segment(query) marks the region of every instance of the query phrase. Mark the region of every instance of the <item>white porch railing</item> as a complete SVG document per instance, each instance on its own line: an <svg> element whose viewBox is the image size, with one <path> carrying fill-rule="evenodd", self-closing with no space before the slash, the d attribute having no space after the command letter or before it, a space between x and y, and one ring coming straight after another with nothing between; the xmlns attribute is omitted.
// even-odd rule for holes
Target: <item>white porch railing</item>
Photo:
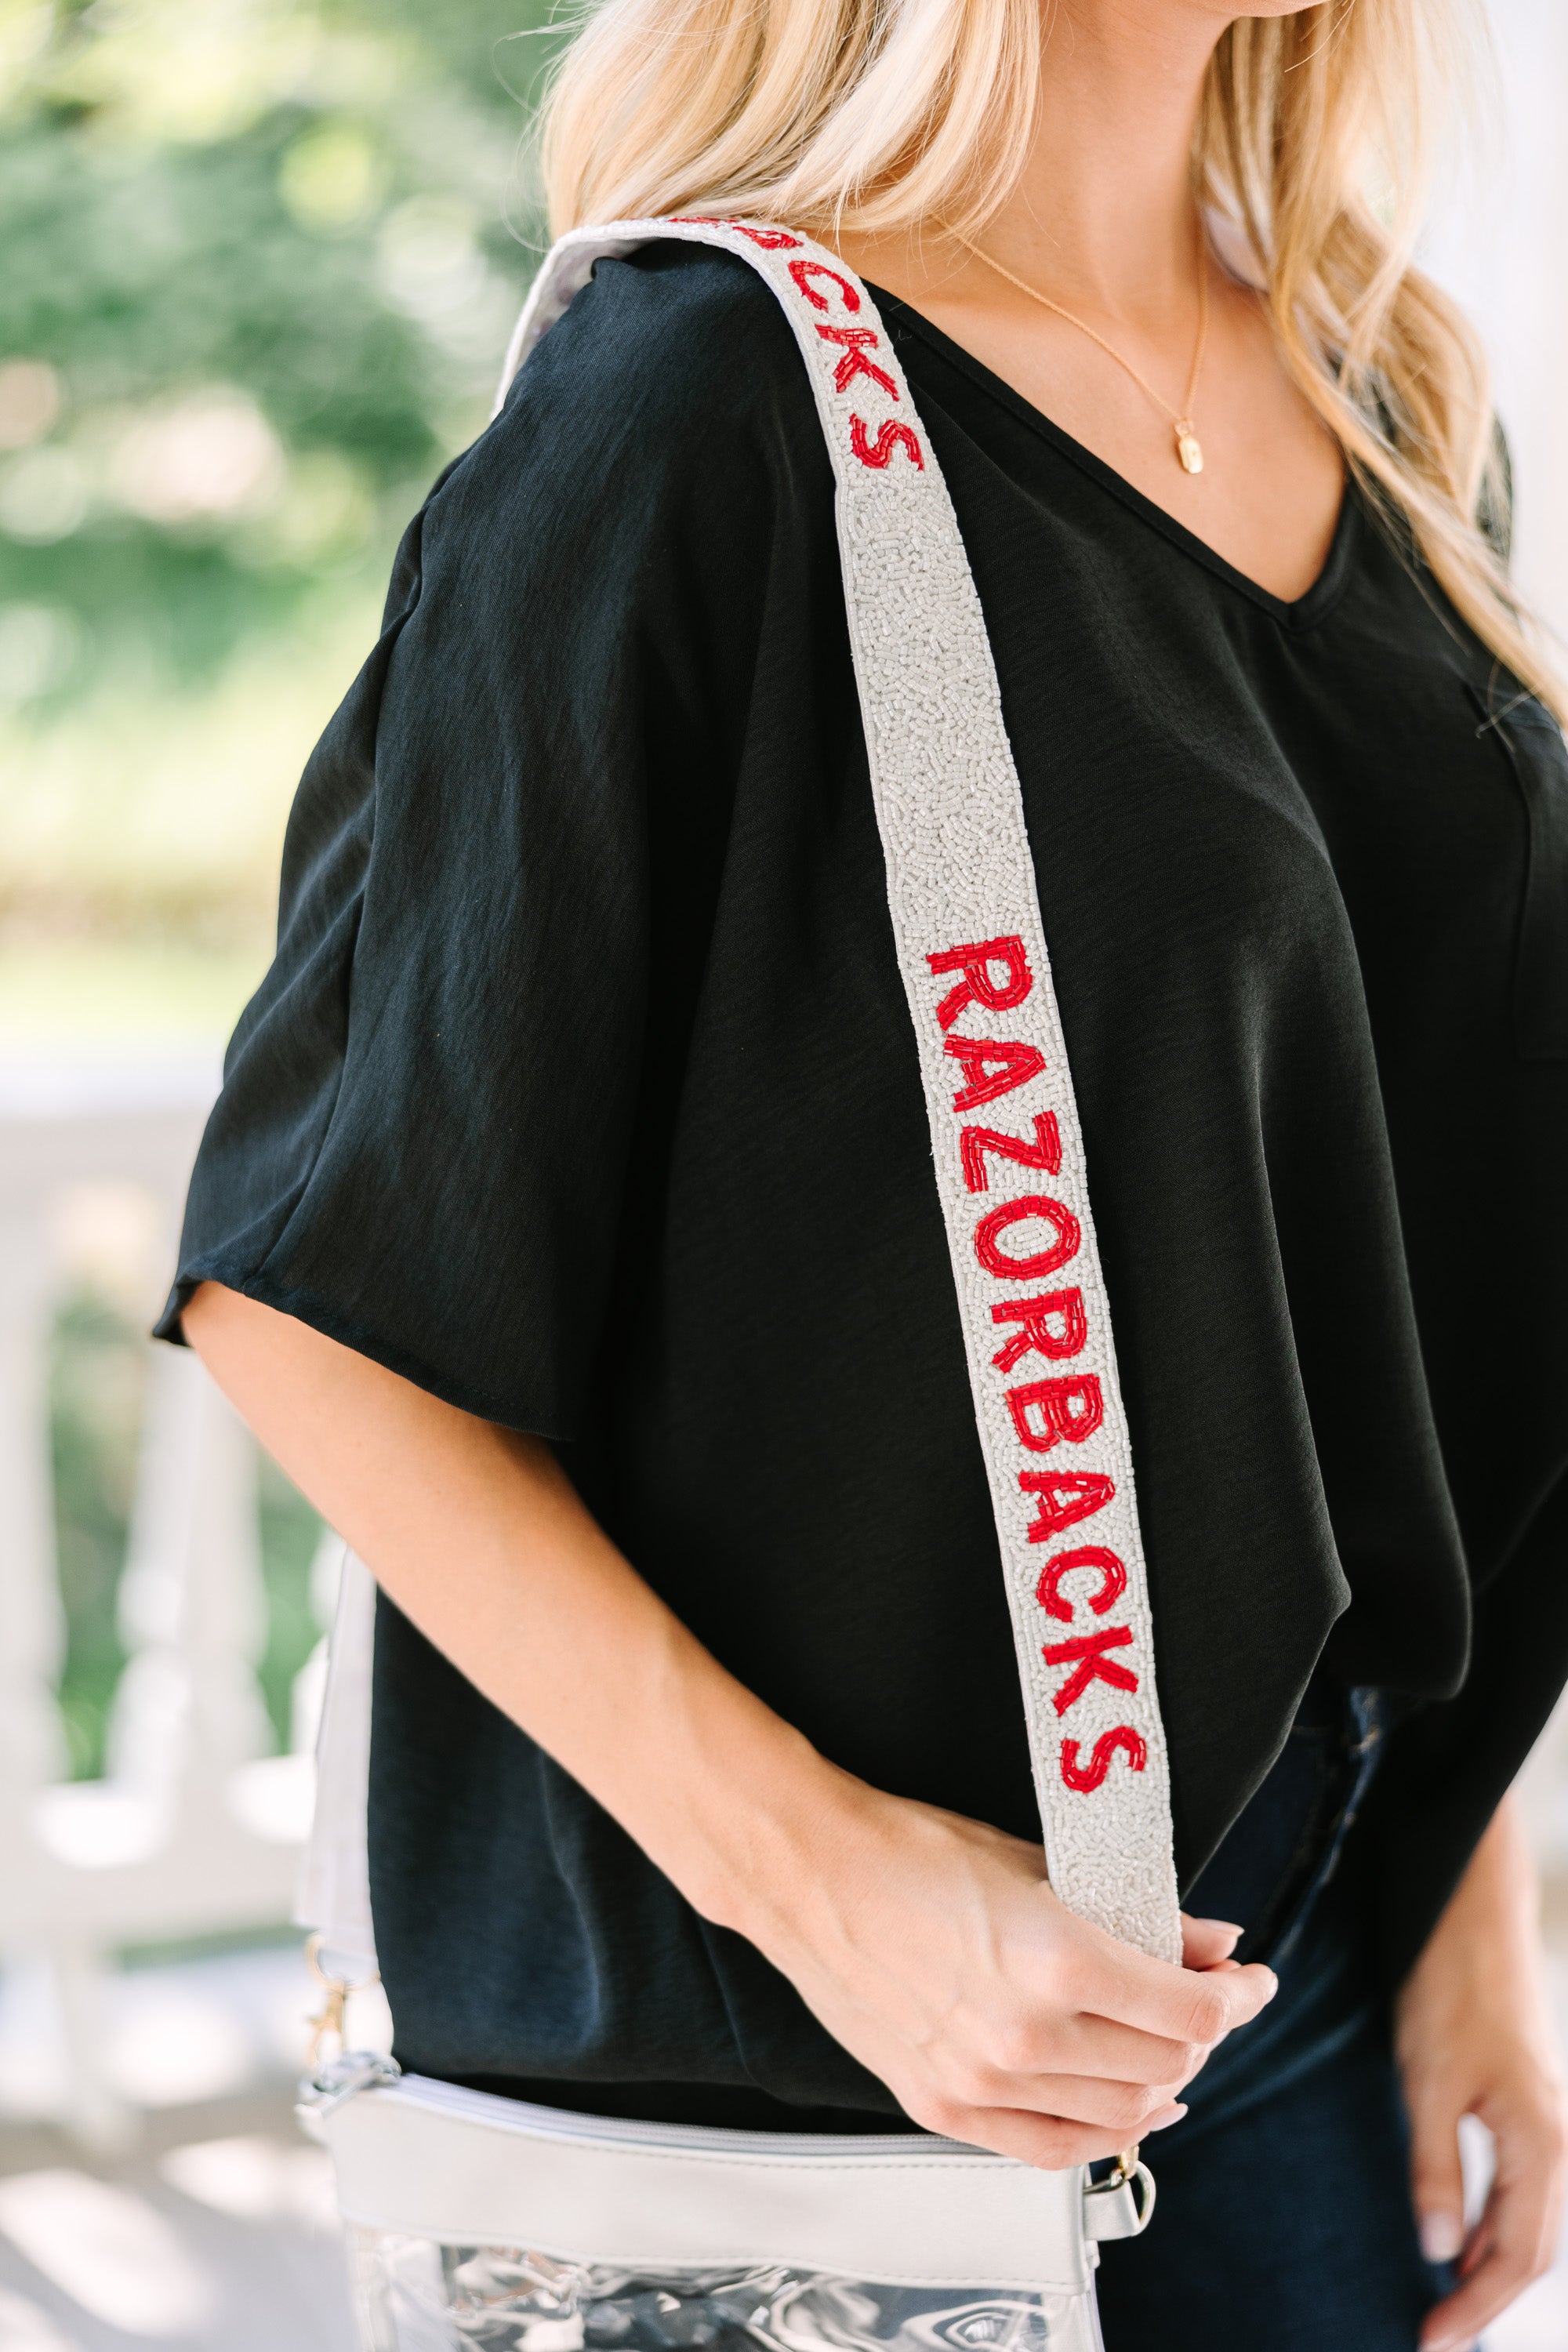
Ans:
<svg viewBox="0 0 1568 2352"><path fill-rule="evenodd" d="M84 1185L132 1194L152 1212L149 1293L155 1293L157 1260L171 1267L184 1184L217 1077L215 1066L197 1060L125 1066L0 1066L0 1959L46 1958L54 1977L69 2068L59 2121L100 2145L125 2137L132 2121L104 2067L100 1992L114 1948L286 1922L314 1790L309 1754L277 1755L255 1670L267 1641L253 1443L194 1355L152 1344L129 1552L119 1591L120 1632L129 1657L114 1697L109 1737L110 1778L76 1784L62 1779L65 1748L56 1698L65 1634L55 1551L46 1360L54 1309L72 1272L65 1242L71 1202ZM296 1691L298 1744L310 1738L315 1661Z"/></svg>

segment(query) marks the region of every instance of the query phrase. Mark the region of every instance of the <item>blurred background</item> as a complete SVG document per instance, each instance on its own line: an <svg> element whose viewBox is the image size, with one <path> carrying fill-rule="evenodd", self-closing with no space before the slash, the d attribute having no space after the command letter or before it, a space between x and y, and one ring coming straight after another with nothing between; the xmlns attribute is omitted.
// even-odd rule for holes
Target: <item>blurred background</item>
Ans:
<svg viewBox="0 0 1568 2352"><path fill-rule="evenodd" d="M302 759L373 641L392 548L437 470L477 433L542 239L529 143L530 109L560 37L536 0L0 0L0 2352L124 2352L131 2347L349 2349L352 2339L323 2160L289 2116L313 1993L289 1917L338 1552L310 1509L250 1445L193 1362L144 1341L168 1275L180 1195L229 1028L268 958L280 832ZM1516 462L1521 577L1549 626L1568 638L1568 450L1561 428L1568 344L1568 13L1561 0L1490 0L1498 75L1474 143L1444 172L1427 256L1487 334ZM1563 1990L1568 1992L1568 1717L1559 1717L1526 1775ZM1558 2273L1491 2336L1497 2352L1564 2352L1568 2273ZM352 2021L356 2042L387 2034L374 1995Z"/></svg>

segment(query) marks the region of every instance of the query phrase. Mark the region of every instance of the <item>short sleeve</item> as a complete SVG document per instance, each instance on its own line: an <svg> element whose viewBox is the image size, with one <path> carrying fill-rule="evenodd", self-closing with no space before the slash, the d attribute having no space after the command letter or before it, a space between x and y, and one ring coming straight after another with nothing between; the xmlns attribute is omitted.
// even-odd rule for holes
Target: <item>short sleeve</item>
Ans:
<svg viewBox="0 0 1568 2352"><path fill-rule="evenodd" d="M287 834L277 961L238 1025L191 1184L177 1280L158 1332L174 1339L192 1289L208 1278L295 1316L469 1412L559 1440L578 1433L614 1278L628 1167L652 1094L668 1092L700 958L747 721L778 462L777 411L810 405L802 371L772 295L731 257L666 246L601 270L529 362L499 419L438 486L402 547L381 640L308 764Z"/></svg>

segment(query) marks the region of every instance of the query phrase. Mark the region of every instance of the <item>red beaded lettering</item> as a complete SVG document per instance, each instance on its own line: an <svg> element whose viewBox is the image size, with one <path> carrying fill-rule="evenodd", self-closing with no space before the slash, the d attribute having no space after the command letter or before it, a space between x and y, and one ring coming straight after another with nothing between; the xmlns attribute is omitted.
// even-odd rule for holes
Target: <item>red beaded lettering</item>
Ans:
<svg viewBox="0 0 1568 2352"><path fill-rule="evenodd" d="M1132 1644L1133 1636L1130 1627L1114 1627L1043 1646L1042 1654L1048 1665L1073 1664L1074 1671L1054 1696L1054 1706L1059 1717L1079 1702L1097 1679L1125 1693L1137 1692L1138 1675L1106 1654L1114 1649Z"/></svg>
<svg viewBox="0 0 1568 2352"><path fill-rule="evenodd" d="M872 330L861 328L846 328L818 325L816 331L822 338L845 348L835 370L835 387L838 393L844 393L858 375L865 374L873 380L895 400L902 397L893 378L866 356L866 347L877 347L879 339Z"/></svg>
<svg viewBox="0 0 1568 2352"><path fill-rule="evenodd" d="M1066 1786L1080 1793L1090 1793L1099 1789L1106 1778L1111 1759L1119 1750L1126 1753L1131 1771L1142 1772L1147 1761L1147 1746L1141 1735L1130 1726L1120 1726L1100 1735L1095 1743L1089 1764L1081 1768L1079 1763L1079 1743L1075 1739L1063 1739L1060 1755L1061 1776Z"/></svg>
<svg viewBox="0 0 1568 2352"><path fill-rule="evenodd" d="M1005 1279L1046 1277L1068 1263L1079 1248L1081 1233L1079 1222L1066 1204L1042 1194L1028 1194L1001 1203L980 1220L975 1229L974 1245L977 1261L985 1271ZM1015 1223L1039 1218L1055 1228L1057 1239L1048 1246L1026 1256L1016 1257L1004 1254L998 1245L999 1236Z"/></svg>
<svg viewBox="0 0 1568 2352"><path fill-rule="evenodd" d="M852 415L850 420L850 441L853 453L864 466L881 470L888 466L895 450L901 447L918 469L923 470L923 456L918 437L909 425L888 419L881 424L874 444L868 440L867 425L858 415Z"/></svg>
<svg viewBox="0 0 1568 2352"><path fill-rule="evenodd" d="M839 289L845 310L853 316L861 308L859 292L854 284L825 263L816 260L800 259L788 264L789 272L798 290L816 310L826 312L830 307L827 298L818 292L810 281L814 278L830 279Z"/></svg>
<svg viewBox="0 0 1568 2352"><path fill-rule="evenodd" d="M1100 1427L1103 1418L1103 1398L1099 1378L1089 1374L1042 1381L1005 1391L1013 1421L1021 1443L1034 1452L1049 1452L1061 1441L1081 1444ZM1032 1413L1039 1413L1038 1424L1029 1419Z"/></svg>
<svg viewBox="0 0 1568 2352"><path fill-rule="evenodd" d="M1023 1138L979 1127L964 1127L961 1138L961 1153L967 1189L973 1192L990 1189L984 1157L987 1150L1003 1159L1054 1175L1060 1171L1061 1147L1057 1117L1049 1111L1035 1115L1036 1141L1032 1144Z"/></svg>
<svg viewBox="0 0 1568 2352"><path fill-rule="evenodd" d="M1037 1598L1048 1615L1070 1622L1074 1605L1061 1596L1059 1588L1062 1579L1076 1569L1098 1570L1101 1579L1099 1591L1089 1598L1089 1606L1095 1614L1103 1614L1127 1588L1127 1571L1119 1556L1104 1547L1089 1546L1066 1551L1051 1560L1041 1571L1037 1589Z"/></svg>
<svg viewBox="0 0 1568 2352"><path fill-rule="evenodd" d="M1037 1497L1037 1517L1027 1530L1030 1543L1047 1543L1069 1527L1096 1515L1115 1498L1115 1482L1103 1474L1054 1470L1050 1473L1026 1471L1018 1473L1020 1489Z"/></svg>
<svg viewBox="0 0 1568 2352"><path fill-rule="evenodd" d="M684 215L670 217L671 225L718 226L734 230L765 251L797 248L803 240L783 229L757 227L737 219L724 216Z"/></svg>
<svg viewBox="0 0 1568 2352"><path fill-rule="evenodd" d="M1080 1353L1087 1340L1087 1320L1080 1290L1074 1288L1048 1293L1037 1298L1000 1302L991 1309L994 1323L1020 1322L1023 1326L991 1360L1003 1372L1011 1372L1026 1353L1036 1352L1052 1360L1064 1360Z"/></svg>
<svg viewBox="0 0 1568 2352"><path fill-rule="evenodd" d="M936 1008L939 1024L945 1031L972 1000L993 1011L1010 1010L1024 1001L1031 991L1033 980L1021 937L1010 935L962 946L926 956L933 975L961 971L963 978ZM1000 983L992 980L989 967L994 962L1005 965L1006 977Z"/></svg>
<svg viewBox="0 0 1568 2352"><path fill-rule="evenodd" d="M969 1110L1029 1082L1046 1068L1045 1055L1035 1046L1020 1043L948 1037L942 1050L963 1064L966 1084L954 1095L953 1108L959 1112Z"/></svg>

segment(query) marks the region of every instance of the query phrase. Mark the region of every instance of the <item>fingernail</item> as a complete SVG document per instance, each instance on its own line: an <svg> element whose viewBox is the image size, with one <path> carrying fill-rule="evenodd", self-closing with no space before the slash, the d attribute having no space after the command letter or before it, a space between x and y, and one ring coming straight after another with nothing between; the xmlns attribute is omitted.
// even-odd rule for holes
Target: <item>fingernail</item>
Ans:
<svg viewBox="0 0 1568 2352"><path fill-rule="evenodd" d="M1193 1923L1197 1927L1213 1930L1219 1934L1228 1937L1232 1944L1238 1940L1244 1931L1239 1925L1226 1921L1210 1918L1199 1918Z"/></svg>
<svg viewBox="0 0 1568 2352"><path fill-rule="evenodd" d="M1420 2245L1424 2257L1433 2264L1451 2262L1458 2256L1464 2242L1462 2221L1452 2211L1431 2211L1421 2217L1419 2226ZM1450 2343L1457 2344L1458 2339L1445 2338L1431 2347L1431 2352L1447 2352Z"/></svg>
<svg viewBox="0 0 1568 2352"><path fill-rule="evenodd" d="M1265 1970L1269 1981L1265 1996L1265 2004L1273 2000L1279 1989L1279 1980L1272 1970Z"/></svg>
<svg viewBox="0 0 1568 2352"><path fill-rule="evenodd" d="M1180 2103L1174 2103L1157 2112L1144 2127L1147 2132L1158 2131L1168 2127L1182 2119L1188 2112L1187 2105Z"/></svg>

